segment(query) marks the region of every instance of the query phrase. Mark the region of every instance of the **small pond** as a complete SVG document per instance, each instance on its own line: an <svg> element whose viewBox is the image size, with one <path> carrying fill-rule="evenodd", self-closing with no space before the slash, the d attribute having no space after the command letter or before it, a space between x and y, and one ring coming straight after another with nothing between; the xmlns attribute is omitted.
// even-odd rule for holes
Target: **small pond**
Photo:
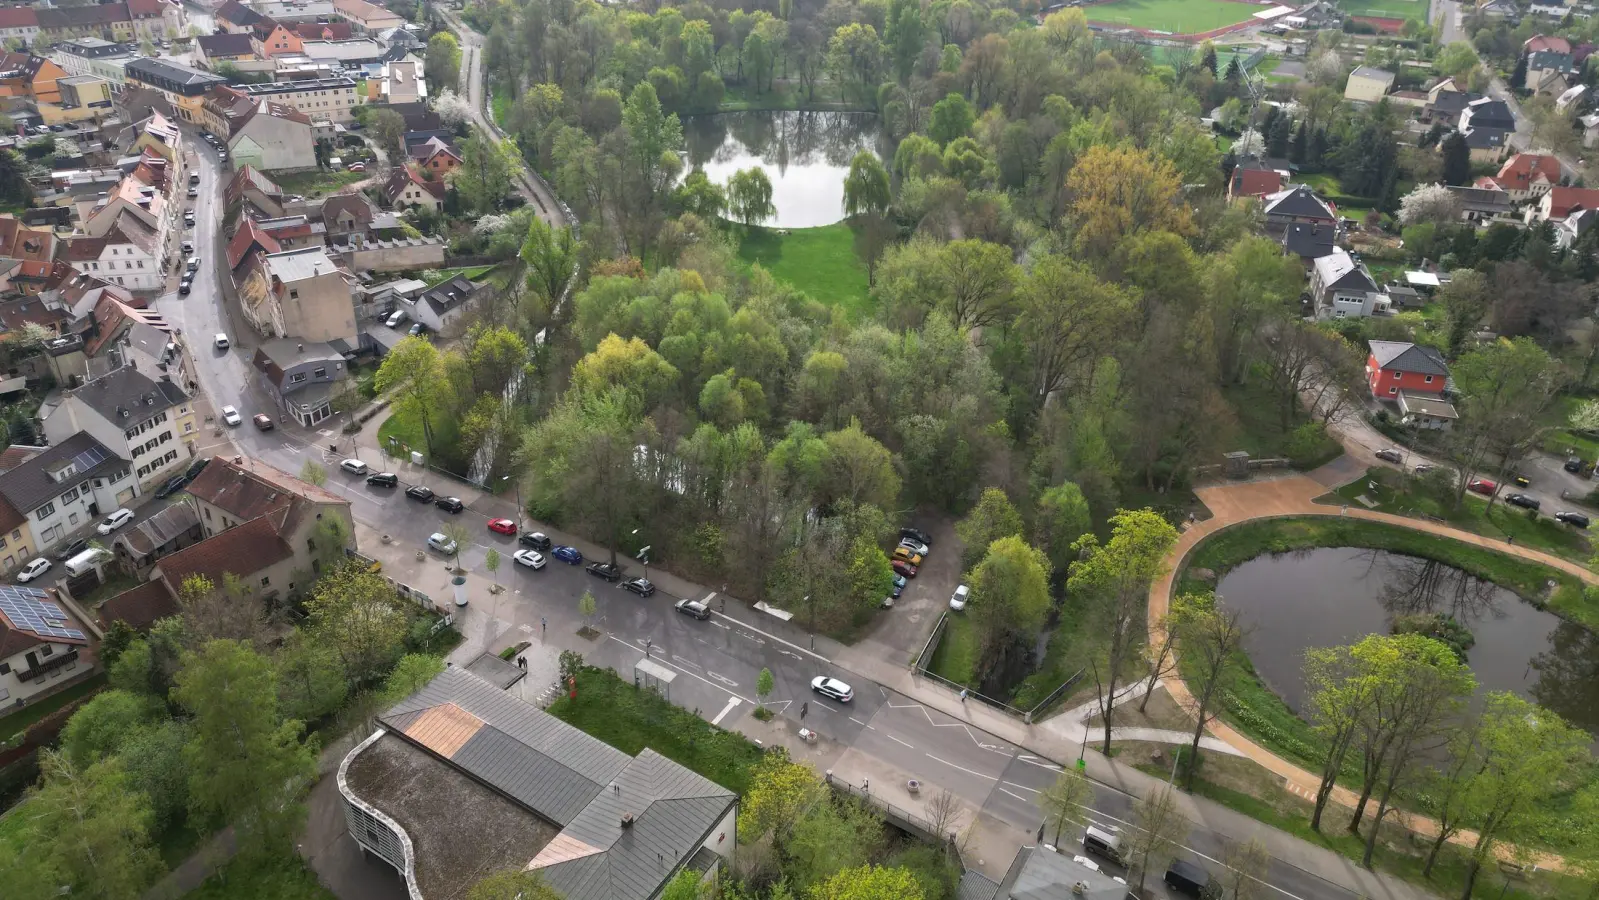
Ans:
<svg viewBox="0 0 1599 900"><path fill-rule="evenodd" d="M1242 610L1253 629L1245 645L1260 678L1298 712L1306 695L1301 666L1305 649L1354 643L1370 633L1387 633L1394 616L1435 613L1450 614L1476 637L1466 659L1482 690L1509 690L1548 708L1599 736L1599 639L1591 632L1522 601L1515 593L1436 561L1373 550L1350 548L1320 548L1258 557L1234 568L1221 579L1216 592L1225 606Z"/></svg>
<svg viewBox="0 0 1599 900"><path fill-rule="evenodd" d="M724 184L735 172L759 165L772 181L776 217L762 224L778 228L803 228L827 225L842 220L843 185L853 156L861 149L872 149L881 156L888 152L877 115L868 113L783 111L752 111L685 117L683 123L687 153L684 175L699 167L713 183Z"/></svg>

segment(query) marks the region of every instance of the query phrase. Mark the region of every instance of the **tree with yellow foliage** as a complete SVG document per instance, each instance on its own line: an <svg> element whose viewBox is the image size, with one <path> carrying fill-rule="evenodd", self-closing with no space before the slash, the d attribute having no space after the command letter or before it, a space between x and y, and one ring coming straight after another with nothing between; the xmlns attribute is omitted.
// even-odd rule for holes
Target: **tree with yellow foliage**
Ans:
<svg viewBox="0 0 1599 900"><path fill-rule="evenodd" d="M1069 222L1075 228L1077 248L1086 257L1104 256L1127 236L1150 231L1167 231L1187 236L1193 229L1190 209L1184 201L1180 177L1172 163L1152 153L1129 146L1093 146L1084 153L1070 172L1067 185L1071 201Z"/></svg>

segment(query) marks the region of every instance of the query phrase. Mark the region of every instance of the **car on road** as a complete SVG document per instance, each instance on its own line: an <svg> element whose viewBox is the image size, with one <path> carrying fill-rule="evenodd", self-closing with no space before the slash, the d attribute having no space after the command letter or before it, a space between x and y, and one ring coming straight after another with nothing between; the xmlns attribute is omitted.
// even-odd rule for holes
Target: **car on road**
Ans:
<svg viewBox="0 0 1599 900"><path fill-rule="evenodd" d="M437 508L442 509L452 514L458 514L464 510L465 506L462 500L456 497L440 497L434 500L434 504Z"/></svg>
<svg viewBox="0 0 1599 900"><path fill-rule="evenodd" d="M901 559L895 559L891 561L892 570L897 574L908 578L912 578L916 577L917 571L917 567L906 561Z"/></svg>
<svg viewBox="0 0 1599 900"><path fill-rule="evenodd" d="M1415 466L1414 473L1418 475L1422 475L1432 471L1437 468L1434 464L1426 463L1422 463Z"/></svg>
<svg viewBox="0 0 1599 900"><path fill-rule="evenodd" d="M193 255L195 247L193 242L189 240L184 240L181 245L183 254L186 256Z"/></svg>
<svg viewBox="0 0 1599 900"><path fill-rule="evenodd" d="M1563 465L1564 470L1569 473L1579 474L1583 470L1584 466L1583 460L1579 457L1575 456L1571 456L1566 459Z"/></svg>
<svg viewBox="0 0 1599 900"><path fill-rule="evenodd" d="M922 555L909 548L902 545L903 546L896 547L893 553L893 558L904 561L914 566L922 565L923 559Z"/></svg>
<svg viewBox="0 0 1599 900"><path fill-rule="evenodd" d="M275 424L271 416L264 414L256 414L252 420L257 429L263 431L269 431L275 429Z"/></svg>
<svg viewBox="0 0 1599 900"><path fill-rule="evenodd" d="M547 536L540 532L525 532L519 538L519 543L533 549L547 552L551 550L552 542Z"/></svg>
<svg viewBox="0 0 1599 900"><path fill-rule="evenodd" d="M339 465L342 470L349 473L357 475L364 475L368 473L369 467L361 460L354 458L348 458L341 461Z"/></svg>
<svg viewBox="0 0 1599 900"><path fill-rule="evenodd" d="M236 408L230 405L225 405L221 411L223 422L229 426L239 426L242 422L242 418Z"/></svg>
<svg viewBox="0 0 1599 900"><path fill-rule="evenodd" d="M457 543L441 532L434 532L427 540L428 547L446 555L451 555L455 554L458 548Z"/></svg>
<svg viewBox="0 0 1599 900"><path fill-rule="evenodd" d="M196 219L193 210L185 212L184 221L186 227L194 227L196 223Z"/></svg>
<svg viewBox="0 0 1599 900"><path fill-rule="evenodd" d="M355 173L363 173L366 168L364 163L353 163L348 166L348 171Z"/></svg>
<svg viewBox="0 0 1599 900"><path fill-rule="evenodd" d="M517 564L523 565L536 570L541 569L546 565L546 560L544 556L536 551L524 549L516 551L513 555L513 558Z"/></svg>
<svg viewBox="0 0 1599 900"><path fill-rule="evenodd" d="M187 271L191 272L195 272L200 268L201 258L198 256L190 256L187 261L186 266Z"/></svg>
<svg viewBox="0 0 1599 900"><path fill-rule="evenodd" d="M395 328L405 321L407 315L404 310L395 310L388 318L385 322L386 327L391 328Z"/></svg>
<svg viewBox="0 0 1599 900"><path fill-rule="evenodd" d="M896 599L900 597L908 583L908 579L900 575L896 574L892 576L892 597Z"/></svg>
<svg viewBox="0 0 1599 900"><path fill-rule="evenodd" d="M1199 900L1219 900L1223 893L1207 871L1197 864L1180 859L1173 860L1163 878L1166 887L1177 894Z"/></svg>
<svg viewBox="0 0 1599 900"><path fill-rule="evenodd" d="M642 597L647 597L652 596L656 589L653 583L643 578L635 578L620 584L620 587L636 594Z"/></svg>
<svg viewBox="0 0 1599 900"><path fill-rule="evenodd" d="M684 598L678 601L673 605L676 610L699 620L708 620L711 616L711 611L707 605L701 601Z"/></svg>
<svg viewBox="0 0 1599 900"><path fill-rule="evenodd" d="M929 554L930 549L927 545L915 540L911 538L902 538L898 546L910 550L917 555L924 557Z"/></svg>
<svg viewBox="0 0 1599 900"><path fill-rule="evenodd" d="M1493 481L1482 479L1473 479L1468 484L1468 490L1487 496L1492 496L1497 490L1497 484Z"/></svg>
<svg viewBox="0 0 1599 900"><path fill-rule="evenodd" d="M192 290L192 281L186 279L181 281L178 287L178 293L183 296L186 296L190 294Z"/></svg>
<svg viewBox="0 0 1599 900"><path fill-rule="evenodd" d="M853 690L850 685L840 680L825 676L818 676L811 681L812 690L826 697L842 702L850 702L853 698Z"/></svg>
<svg viewBox="0 0 1599 900"><path fill-rule="evenodd" d="M901 529L900 534L902 538L907 538L915 540L930 547L934 543L930 536L925 532L919 529L912 527L906 527Z"/></svg>
<svg viewBox="0 0 1599 900"><path fill-rule="evenodd" d="M562 545L555 545L550 554L555 558L570 565L580 565L583 561L583 557L580 551L573 547Z"/></svg>
<svg viewBox="0 0 1599 900"><path fill-rule="evenodd" d="M1531 478L1521 473L1517 473L1512 478L1512 482L1518 486L1523 487L1529 487L1532 483Z"/></svg>
<svg viewBox="0 0 1599 900"><path fill-rule="evenodd" d="M43 557L37 557L24 566L17 576L17 582L26 583L39 577L53 567L51 561Z"/></svg>
<svg viewBox="0 0 1599 900"><path fill-rule="evenodd" d="M55 560L59 562L65 562L89 548L86 539L79 538L70 542L64 546L55 553Z"/></svg>
<svg viewBox="0 0 1599 900"><path fill-rule="evenodd" d="M434 497L434 492L428 487L421 485L413 485L405 491L406 497L423 502L431 502Z"/></svg>
<svg viewBox="0 0 1599 900"><path fill-rule="evenodd" d="M500 534L509 535L514 535L518 532L516 523L509 519L503 518L497 518L489 521L487 526L490 530Z"/></svg>
<svg viewBox="0 0 1599 900"><path fill-rule="evenodd" d="M1555 514L1554 519L1577 528L1588 529L1591 523L1589 516L1580 512L1560 511Z"/></svg>
<svg viewBox="0 0 1599 900"><path fill-rule="evenodd" d="M125 508L119 508L108 515L98 524L96 530L101 535L109 535L130 521L134 516L133 512Z"/></svg>
<svg viewBox="0 0 1599 900"><path fill-rule="evenodd" d="M1374 454L1376 458L1393 463L1398 464L1402 463L1403 459L1403 455L1400 451L1390 448L1378 449Z"/></svg>
<svg viewBox="0 0 1599 900"><path fill-rule="evenodd" d="M952 595L949 605L951 610L958 611L964 610L969 600L970 589L968 585L960 584L956 589Z"/></svg>
<svg viewBox="0 0 1599 900"><path fill-rule="evenodd" d="M1504 499L1507 504L1535 511L1541 509L1541 502L1537 499L1521 493L1509 493Z"/></svg>
<svg viewBox="0 0 1599 900"><path fill-rule="evenodd" d="M607 563L596 562L589 565L586 570L590 574L614 583L620 578L621 571L617 566Z"/></svg>
<svg viewBox="0 0 1599 900"><path fill-rule="evenodd" d="M191 187L187 189L186 196L192 199L198 197L198 191L196 187Z"/></svg>
<svg viewBox="0 0 1599 900"><path fill-rule="evenodd" d="M184 474L180 474L172 477L165 482L157 491L155 495L156 499L163 499L183 489L190 480L188 475Z"/></svg>
<svg viewBox="0 0 1599 900"><path fill-rule="evenodd" d="M394 473L384 472L382 473L375 473L368 476L365 482L369 485L391 488L398 486L398 476Z"/></svg>
<svg viewBox="0 0 1599 900"><path fill-rule="evenodd" d="M214 337L214 348L222 350L227 350L230 346L230 341L228 337L225 333L217 333Z"/></svg>

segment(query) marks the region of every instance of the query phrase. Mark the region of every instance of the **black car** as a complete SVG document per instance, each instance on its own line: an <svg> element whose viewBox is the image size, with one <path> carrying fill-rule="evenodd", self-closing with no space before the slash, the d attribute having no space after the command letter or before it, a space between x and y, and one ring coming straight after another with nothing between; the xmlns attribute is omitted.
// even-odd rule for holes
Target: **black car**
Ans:
<svg viewBox="0 0 1599 900"><path fill-rule="evenodd" d="M181 295L186 296L191 293L192 285L192 281L185 280L180 282L178 292Z"/></svg>
<svg viewBox="0 0 1599 900"><path fill-rule="evenodd" d="M421 485L413 485L406 490L405 495L418 501L427 502L433 501L434 496L434 492L428 487Z"/></svg>
<svg viewBox="0 0 1599 900"><path fill-rule="evenodd" d="M1577 528L1588 529L1591 523L1589 516L1583 513L1563 511L1555 514L1554 519Z"/></svg>
<svg viewBox="0 0 1599 900"><path fill-rule="evenodd" d="M88 548L87 541L81 538L71 541L55 554L56 561L65 562Z"/></svg>
<svg viewBox="0 0 1599 900"><path fill-rule="evenodd" d="M1505 496L1505 503L1527 509L1537 511L1541 506L1541 501L1521 493L1510 493Z"/></svg>
<svg viewBox="0 0 1599 900"><path fill-rule="evenodd" d="M901 528L901 538L910 538L930 547L934 544L933 539L925 532L913 527Z"/></svg>
<svg viewBox="0 0 1599 900"><path fill-rule="evenodd" d="M547 552L552 549L552 540L540 532L523 532L519 537L519 543L538 551Z"/></svg>
<svg viewBox="0 0 1599 900"><path fill-rule="evenodd" d="M161 486L157 491L155 495L156 499L162 499L176 493L184 488L189 481L189 477L185 474L180 474L172 477Z"/></svg>
<svg viewBox="0 0 1599 900"><path fill-rule="evenodd" d="M434 501L434 505L438 508L445 510L453 514L459 514L464 508L464 504L459 498L453 497L439 497Z"/></svg>
<svg viewBox="0 0 1599 900"><path fill-rule="evenodd" d="M1580 457L1572 456L1567 458L1563 466L1565 471L1571 473L1580 473L1583 468L1583 461Z"/></svg>
<svg viewBox="0 0 1599 900"><path fill-rule="evenodd" d="M644 597L650 597L655 591L655 586L648 580L641 578L637 578L621 583L620 587Z"/></svg>
<svg viewBox="0 0 1599 900"><path fill-rule="evenodd" d="M620 577L621 572L619 568L608 563L592 563L587 568L589 574L602 578L610 582L616 582Z"/></svg>
<svg viewBox="0 0 1599 900"><path fill-rule="evenodd" d="M376 473L368 476L366 480L366 484L377 486L392 488L398 486L398 479L396 474L384 472L386 473Z"/></svg>
<svg viewBox="0 0 1599 900"><path fill-rule="evenodd" d="M1221 897L1223 892L1207 871L1195 864L1184 860L1173 860L1163 879L1166 886L1174 892L1184 896L1209 900Z"/></svg>
<svg viewBox="0 0 1599 900"><path fill-rule="evenodd" d="M1389 448L1385 448L1375 451L1374 455L1379 459L1397 464L1403 463L1403 455L1397 450Z"/></svg>

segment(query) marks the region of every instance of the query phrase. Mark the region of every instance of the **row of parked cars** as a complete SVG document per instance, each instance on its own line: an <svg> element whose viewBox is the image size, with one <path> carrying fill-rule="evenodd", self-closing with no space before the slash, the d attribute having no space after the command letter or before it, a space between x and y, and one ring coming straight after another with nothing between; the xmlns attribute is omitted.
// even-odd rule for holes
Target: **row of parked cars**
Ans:
<svg viewBox="0 0 1599 900"><path fill-rule="evenodd" d="M1502 495L1505 504L1534 511L1541 511L1541 500L1524 493L1512 491ZM1592 523L1588 514L1572 511L1559 511L1552 516L1555 520L1579 529L1588 529ZM1482 496L1493 497L1500 489L1500 484L1490 479L1476 478L1468 482L1467 489ZM1401 451L1391 448L1382 448L1373 453L1379 459L1402 466L1405 458ZM1583 460L1573 457L1566 461L1564 468L1569 472L1580 472L1583 468ZM1529 476L1519 473L1512 476L1512 482L1519 487L1530 487L1532 482ZM1435 470L1436 466L1429 463L1421 463L1414 467L1414 473L1420 475Z"/></svg>

